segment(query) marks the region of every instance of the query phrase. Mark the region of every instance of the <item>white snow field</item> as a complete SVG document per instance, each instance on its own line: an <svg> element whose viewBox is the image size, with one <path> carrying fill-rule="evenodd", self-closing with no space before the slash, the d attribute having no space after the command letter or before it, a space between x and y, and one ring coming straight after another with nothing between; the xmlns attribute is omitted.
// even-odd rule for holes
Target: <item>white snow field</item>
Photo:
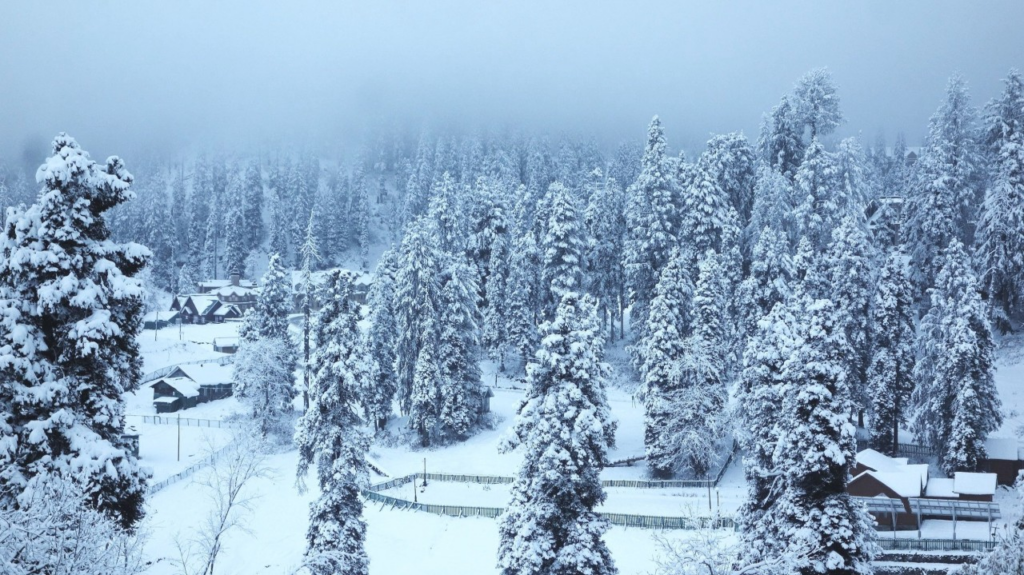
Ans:
<svg viewBox="0 0 1024 575"><path fill-rule="evenodd" d="M497 573L498 523L493 519L444 517L423 512L396 510L370 501L363 512L368 526L367 544L371 573L433 575ZM308 507L319 491L313 476L306 479L307 492L300 494L296 484L297 452L290 450L269 457L272 477L254 481L251 492L259 494L250 511L242 514L244 528L228 532L216 572L223 575L290 574L299 567L304 552ZM506 388L523 386L522 382L499 376L491 405L497 424L463 442L443 449L371 446L370 459L392 477L423 471L424 459L429 473L514 476L522 459L520 453L498 453L499 440L512 423L523 392ZM192 538L211 507L209 489L201 484L205 470L149 496L147 528L150 538L146 548L150 575L175 575L176 541ZM128 417L140 436L142 463L154 469L154 482L180 471L210 451L226 444L233 430L182 426L182 459L176 460L177 426L142 424L141 417ZM680 516L709 515L707 489L645 489L607 488L608 499L600 511L647 515ZM140 335L147 372L179 362L220 357L208 343L215 337L234 335L235 324L187 326L179 342L177 327L161 330L155 343L151 329ZM611 527L605 537L621 574L652 573L658 551L654 529ZM618 423L616 447L609 452L613 461L643 454L642 407L625 391L614 386L608 390L609 404ZM420 502L502 508L508 500L509 486L432 482L416 495ZM999 434L1009 437L1021 422L1023 356L1015 346L1003 346L996 375L1008 420ZM735 461L711 496L711 513L733 516L747 493L741 465ZM182 417L221 420L245 411L236 399L230 398L206 403L182 412ZM133 416L152 415L152 391L146 387L127 397L127 412ZM642 479L647 471L642 464L604 469L601 479ZM985 540L989 535L986 523L958 522L957 538ZM926 521L921 536L928 538L949 538L952 534L951 521ZM1001 487L996 496L1004 510L1004 522L1014 520L1011 492ZM484 383L495 385L495 365L483 361ZM411 484L383 493L412 500ZM690 537L692 532L669 530L660 533L670 538ZM406 420L397 417L390 425L393 432L402 430ZM899 532L896 537L918 537L917 531ZM373 482L384 479L372 473Z"/></svg>

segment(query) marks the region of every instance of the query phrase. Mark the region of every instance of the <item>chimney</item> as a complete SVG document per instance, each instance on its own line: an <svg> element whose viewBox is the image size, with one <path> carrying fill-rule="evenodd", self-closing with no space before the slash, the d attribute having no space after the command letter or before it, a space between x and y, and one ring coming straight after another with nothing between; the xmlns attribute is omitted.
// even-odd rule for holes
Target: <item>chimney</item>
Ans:
<svg viewBox="0 0 1024 575"><path fill-rule="evenodd" d="M232 272L230 276L231 285L234 286L239 286L240 280L240 274L236 271L232 271Z"/></svg>

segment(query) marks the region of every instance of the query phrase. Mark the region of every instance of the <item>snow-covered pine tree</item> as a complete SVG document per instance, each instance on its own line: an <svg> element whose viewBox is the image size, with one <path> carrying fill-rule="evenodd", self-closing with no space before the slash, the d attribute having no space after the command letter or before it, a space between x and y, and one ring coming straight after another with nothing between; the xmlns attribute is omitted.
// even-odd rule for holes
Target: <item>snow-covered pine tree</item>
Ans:
<svg viewBox="0 0 1024 575"><path fill-rule="evenodd" d="M780 393L782 401L777 423L778 436L773 459L780 477L781 491L771 510L779 530L775 535L783 546L782 553L802 556L799 574L869 575L874 572L871 562L877 552L873 518L846 491L856 452L855 429L848 416L854 406L848 385L843 357L847 349L841 326L835 321L836 311L830 301L803 296L798 324L799 345L785 367Z"/></svg>
<svg viewBox="0 0 1024 575"><path fill-rule="evenodd" d="M498 565L504 575L611 575L617 572L608 549L602 539L607 523L593 510L606 499L599 477L600 467L607 462L607 450L614 442L616 424L611 418L605 394L607 367L602 363L603 341L593 300L568 291L563 297L552 320L541 325L542 344L528 370L529 388L510 434L502 446L505 451L522 446L525 459L512 486L512 500L500 519Z"/></svg>
<svg viewBox="0 0 1024 575"><path fill-rule="evenodd" d="M291 438L289 415L292 411L292 402L296 395L294 376L295 356L290 340L271 335L255 340L244 341L239 348L233 367L233 391L248 407L257 428L263 437L273 435L282 438Z"/></svg>
<svg viewBox="0 0 1024 575"><path fill-rule="evenodd" d="M777 304L785 301L790 291L789 285L793 278L794 272L789 252L788 238L771 227L766 227L759 232L759 237L753 251L749 276L743 280L738 290L743 324L746 335L751 337L757 330L758 324L772 309Z"/></svg>
<svg viewBox="0 0 1024 575"><path fill-rule="evenodd" d="M745 232L746 243L744 252L751 260L751 265L756 259L752 255L761 233L766 227L770 227L787 239L790 246L795 245L798 240L798 231L794 218L794 191L791 181L777 171L763 165L759 170L754 192L754 202L751 216Z"/></svg>
<svg viewBox="0 0 1024 575"><path fill-rule="evenodd" d="M973 234L972 224L979 195L979 179L981 172L981 158L975 137L974 118L965 81L957 75L949 80L945 100L931 119L927 144L915 166L907 194L905 221L901 229L911 262L911 278L915 285L918 298L924 297L927 289L935 284L937 274L942 265L941 254L954 238L966 245L971 245Z"/></svg>
<svg viewBox="0 0 1024 575"><path fill-rule="evenodd" d="M730 209L729 198L719 184L710 153L705 151L698 160L691 173L689 184L682 198L682 219L679 234L681 242L685 242L695 256L702 256L707 250L713 250L717 253L722 252L722 240L726 227L735 226L736 222L730 220ZM696 261L691 264L692 273L696 274Z"/></svg>
<svg viewBox="0 0 1024 575"><path fill-rule="evenodd" d="M227 226L226 235L225 271L229 274L233 272L241 273L245 267L245 262L250 250L248 246L250 232L245 221L243 208L239 206L232 206L228 211L225 221Z"/></svg>
<svg viewBox="0 0 1024 575"><path fill-rule="evenodd" d="M688 469L697 477L705 477L721 452L722 441L726 426L725 410L728 399L726 384L726 355L728 351L723 310L726 299L724 295L726 284L719 256L710 249L700 261L698 277L692 300L692 333L686 340L683 353L677 364L671 367L679 372L679 386L669 396L669 419L666 432L676 450L674 465L675 469Z"/></svg>
<svg viewBox="0 0 1024 575"><path fill-rule="evenodd" d="M137 244L112 243L103 213L135 197L129 189L134 179L118 157L110 157L103 166L95 164L73 138L61 132L53 141L52 154L37 170L37 181L42 184L36 203L26 209L9 209L0 250L0 380L0 501L0 506L10 508L37 474L71 475L88 494L90 503L125 528L133 528L142 517L147 475L124 440L124 394L138 389L142 363L136 338L142 323L144 291L136 276L148 262L149 250Z"/></svg>
<svg viewBox="0 0 1024 575"><path fill-rule="evenodd" d="M374 275L374 280L368 295L369 314L368 319L369 325L365 334L363 355L368 361L368 372L360 400L366 411L366 418L373 423L375 430L379 431L383 429L392 413L393 403L397 389L395 370L395 354L399 336L396 323L394 302L398 257L397 251L393 248L386 251L379 260Z"/></svg>
<svg viewBox="0 0 1024 575"><path fill-rule="evenodd" d="M260 290L253 307L246 312L239 330L239 334L244 344L267 337L273 337L285 341L289 341L288 326L288 317L292 308L292 288L287 270L283 266L279 254L272 254L267 269L260 282Z"/></svg>
<svg viewBox="0 0 1024 575"><path fill-rule="evenodd" d="M626 235L625 202L624 194L616 181L612 179L605 179L592 190L585 215L589 238L586 259L588 266L589 292L598 298L602 319L608 326L608 341L615 341L614 325L617 317L621 320L624 305L625 281L621 255Z"/></svg>
<svg viewBox="0 0 1024 575"><path fill-rule="evenodd" d="M428 211L435 223L438 248L447 253L463 253L467 247L467 235L462 211L464 207L460 192L460 187L450 173L445 172L435 184L433 190Z"/></svg>
<svg viewBox="0 0 1024 575"><path fill-rule="evenodd" d="M869 337L870 307L874 285L874 263L876 255L862 224L863 219L849 214L842 219L832 233L832 241L825 256L825 265L831 300L837 315L835 319L838 329L842 330L848 347L845 355L847 382L853 400L858 407L859 424L863 426L863 414L870 406L870 397L867 385L867 369L872 356Z"/></svg>
<svg viewBox="0 0 1024 575"><path fill-rule="evenodd" d="M759 155L769 168L791 180L795 175L798 168L802 161L805 147L802 140L804 126L798 119L792 103L789 96L783 96L779 104L773 108L772 112L763 118L758 145Z"/></svg>
<svg viewBox="0 0 1024 575"><path fill-rule="evenodd" d="M679 365L687 352L685 341L690 332L693 284L685 267L691 257L676 247L661 274L651 306L648 324L648 337L642 343L641 356L642 392L644 399L645 451L648 468L655 477L667 477L672 475L677 465L681 447L672 434L671 422L677 415L673 401L681 386Z"/></svg>
<svg viewBox="0 0 1024 575"><path fill-rule="evenodd" d="M842 216L836 193L839 188L839 172L834 156L826 150L817 139L812 139L805 152L804 159L796 173L794 194L797 200L794 215L800 237L808 237L813 248L824 251L831 239L831 232Z"/></svg>
<svg viewBox="0 0 1024 575"><path fill-rule="evenodd" d="M511 341L508 324L509 312L509 298L508 285L510 278L510 258L509 236L507 232L495 235L489 250L488 271L484 288L487 305L483 308L481 342L491 359L499 362L499 369L503 371L505 367L505 360Z"/></svg>
<svg viewBox="0 0 1024 575"><path fill-rule="evenodd" d="M317 239L314 233L315 213L311 211L307 226L306 235L300 249L301 267L301 294L303 321L302 341L303 345L303 358L302 362L303 374L303 399L304 409L309 409L310 363L310 342L312 327L312 306L316 288L312 277L313 268L321 261Z"/></svg>
<svg viewBox="0 0 1024 575"><path fill-rule="evenodd" d="M870 336L871 352L867 376L867 387L870 400L870 425L872 436L872 447L891 456L895 456L899 442L899 426L905 422L908 402L913 388L913 373L915 362L915 320L913 308L913 290L908 278L903 253L893 252L878 274L871 312Z"/></svg>
<svg viewBox="0 0 1024 575"><path fill-rule="evenodd" d="M242 184L242 210L246 233L246 255L252 251L258 249L264 238L263 212L264 194L263 181L259 162L254 160L248 163L245 169Z"/></svg>
<svg viewBox="0 0 1024 575"><path fill-rule="evenodd" d="M359 250L359 260L362 270L368 269L369 259L371 211L372 209L367 188L366 180L361 173L357 173L353 179L350 214L353 227L352 231L355 244Z"/></svg>
<svg viewBox="0 0 1024 575"><path fill-rule="evenodd" d="M661 270L667 264L672 247L676 245L677 207L674 203L675 185L666 157L666 144L660 120L656 115L651 122L639 177L629 188L626 211L628 232L622 255L626 272L626 282L631 306L630 321L635 341L642 341L646 335L645 326L650 305Z"/></svg>
<svg viewBox="0 0 1024 575"><path fill-rule="evenodd" d="M740 423L736 427L739 441L744 451L743 461L748 493L737 517L743 550L740 561L743 565L755 564L779 556L781 541L777 536L777 528L772 511L777 494L778 475L775 457L778 434L776 427L779 421L782 403L781 387L785 382L787 363L791 361L797 344L796 319L787 303L779 302L757 324L757 329L748 340L744 355L744 366L739 385L739 407Z"/></svg>
<svg viewBox="0 0 1024 575"><path fill-rule="evenodd" d="M309 388L311 403L299 421L294 436L299 452L298 476L300 483L311 465L316 466L320 495L310 506L310 522L307 532L306 565L315 575L367 575L369 561L364 547L366 527L362 514L361 487L369 483L365 456L370 443L361 428L362 422L357 412L357 401L363 374L358 331L359 311L350 296L350 280L345 272L333 270L326 275L321 305L316 317L315 339L317 346L309 365L313 375Z"/></svg>
<svg viewBox="0 0 1024 575"><path fill-rule="evenodd" d="M540 279L541 265L541 254L531 232L527 231L516 239L513 248L507 292L508 318L508 332L510 343L519 353L525 364L539 343L537 328L540 316L540 304L542 293L542 284Z"/></svg>
<svg viewBox="0 0 1024 575"><path fill-rule="evenodd" d="M540 249L543 256L543 265L541 269L541 284L549 290L544 299L544 307L547 317L551 317L561 298L567 292L581 293L584 286L584 267L583 258L587 243L586 232L579 217L575 201L569 189L559 182L554 182L548 190L549 213L545 228L545 233L540 242Z"/></svg>
<svg viewBox="0 0 1024 575"><path fill-rule="evenodd" d="M975 276L963 247L954 237L943 255L943 265L936 278L936 286L929 291L931 307L920 323L917 340L918 349L914 375L912 432L939 451L939 463L949 476L956 471L975 471L985 455L984 443L988 435L1002 424L1001 404L994 382L994 344L985 307L981 299Z"/></svg>
<svg viewBox="0 0 1024 575"><path fill-rule="evenodd" d="M1005 331L1010 329L1010 318L1019 318L1024 310L1024 81L1014 69L1007 78L1003 93L986 106L984 143L993 167L993 178L986 192L979 219L977 234L976 266L979 271L981 286L990 306L997 327Z"/></svg>
<svg viewBox="0 0 1024 575"><path fill-rule="evenodd" d="M192 259L186 259L179 271L177 282L176 281L177 294L182 295L194 294L198 291L196 278L197 270L196 265Z"/></svg>
<svg viewBox="0 0 1024 575"><path fill-rule="evenodd" d="M478 361L477 314L478 291L472 269L459 257L449 256L449 262L443 275L438 312L438 363L440 379L437 442L448 443L465 438L477 422L477 400L481 391L481 373Z"/></svg>
<svg viewBox="0 0 1024 575"><path fill-rule="evenodd" d="M410 224L400 247L395 282L395 290L392 311L398 336L395 348L395 371L400 409L403 414L411 414L413 396L418 372L423 372L424 376L433 376L417 366L420 362L421 351L428 343L434 347L437 334L436 322L440 295L439 273L442 255L437 248L437 228L430 216L423 216ZM437 364L436 350L430 350L424 357Z"/></svg>
<svg viewBox="0 0 1024 575"><path fill-rule="evenodd" d="M805 128L809 131L809 141L831 134L843 120L836 88L830 72L827 68L820 68L809 71L800 78L794 87L793 94L795 116L802 134Z"/></svg>
<svg viewBox="0 0 1024 575"><path fill-rule="evenodd" d="M408 409L410 426L418 435L421 445L425 447L431 445L431 441L439 436L441 397L441 372L436 321L432 315L423 319L418 349L414 364L409 395L409 405Z"/></svg>
<svg viewBox="0 0 1024 575"><path fill-rule="evenodd" d="M739 216L737 221L741 227L745 227L750 220L754 202L754 189L757 178L756 166L757 160L756 153L742 133L733 133L714 136L707 142L706 161L709 171L714 175L718 185L728 199L731 206Z"/></svg>

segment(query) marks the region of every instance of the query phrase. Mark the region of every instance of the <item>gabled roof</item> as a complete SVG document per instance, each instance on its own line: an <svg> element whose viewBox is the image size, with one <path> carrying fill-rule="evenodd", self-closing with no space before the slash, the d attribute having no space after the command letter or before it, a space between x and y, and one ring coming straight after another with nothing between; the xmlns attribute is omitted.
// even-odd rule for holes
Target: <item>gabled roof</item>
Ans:
<svg viewBox="0 0 1024 575"><path fill-rule="evenodd" d="M993 473L982 473L956 472L954 476L954 484L953 491L961 495L994 495L996 490L997 482L997 475Z"/></svg>
<svg viewBox="0 0 1024 575"><path fill-rule="evenodd" d="M207 280L198 282L198 287L209 289L214 289L232 285L232 279L218 279L216 280ZM253 280L245 279L239 279L239 286L244 287L251 288L255 287L255 283Z"/></svg>
<svg viewBox="0 0 1024 575"><path fill-rule="evenodd" d="M172 375L179 373L200 385L216 385L232 382L232 366L228 365L221 365L212 363L181 365L178 366Z"/></svg>
<svg viewBox="0 0 1024 575"><path fill-rule="evenodd" d="M199 384L192 379L185 377L169 377L160 379L157 383L161 382L171 387L180 393L185 397L195 397L199 395Z"/></svg>
<svg viewBox="0 0 1024 575"><path fill-rule="evenodd" d="M228 305L223 305L214 311L212 315L219 316L226 316L232 313L241 316L241 312L235 305L227 304Z"/></svg>
<svg viewBox="0 0 1024 575"><path fill-rule="evenodd" d="M872 449L866 449L856 454L856 462L867 468L877 471L893 471L907 465L909 459L905 458L892 458Z"/></svg>
<svg viewBox="0 0 1024 575"><path fill-rule="evenodd" d="M178 311L162 311L158 312L147 312L143 317L143 322L168 321L172 321L179 316Z"/></svg>
<svg viewBox="0 0 1024 575"><path fill-rule="evenodd" d="M255 297L257 292L255 288L240 286L228 285L206 292L209 294L213 294L219 296L248 296Z"/></svg>
<svg viewBox="0 0 1024 575"><path fill-rule="evenodd" d="M911 497L921 497L923 485L919 474L913 471L893 471L889 472L867 471L857 476L854 481L864 476L868 476L872 477L893 491L900 497L904 498Z"/></svg>

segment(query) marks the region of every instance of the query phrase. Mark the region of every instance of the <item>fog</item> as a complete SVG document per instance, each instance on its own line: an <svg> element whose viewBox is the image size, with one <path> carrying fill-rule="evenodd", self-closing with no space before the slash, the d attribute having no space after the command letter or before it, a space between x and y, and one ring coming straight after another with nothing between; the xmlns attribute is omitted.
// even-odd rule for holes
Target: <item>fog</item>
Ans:
<svg viewBox="0 0 1024 575"><path fill-rule="evenodd" d="M701 145L709 133L741 130L755 138L761 117L809 69L828 65L838 85L847 121L839 135L860 134L869 144L882 129L889 139L902 130L912 145L920 141L950 74L959 71L969 81L976 106L993 96L1010 66L1024 66L1024 2L1017 0L974 2L819 2L706 2L462 1L302 2L182 1L158 3L111 1L86 2L4 2L0 14L0 157L38 162L55 132L68 131L98 158L111 153L175 154L188 150L291 144L331 147L362 137L368 129L387 123L408 127L413 133L425 125L583 133L609 143L642 136L652 114L662 115L672 147Z"/></svg>

